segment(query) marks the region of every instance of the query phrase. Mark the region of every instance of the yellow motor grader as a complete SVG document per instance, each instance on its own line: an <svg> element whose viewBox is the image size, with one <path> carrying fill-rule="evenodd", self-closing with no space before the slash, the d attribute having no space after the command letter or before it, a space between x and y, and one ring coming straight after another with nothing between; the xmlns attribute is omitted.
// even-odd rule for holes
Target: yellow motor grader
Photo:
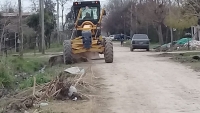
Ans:
<svg viewBox="0 0 200 113"><path fill-rule="evenodd" d="M113 61L113 45L111 40L106 38L101 37L101 25L102 17L106 15L106 11L103 9L101 9L100 1L82 1L80 2L73 2L72 11L72 20L74 20L74 28L72 32L71 39L69 40L64 40L63 44L64 48L63 52L64 62L65 64L69 64L73 63L73 55L81 54L82 55L97 54L104 54L104 58L106 63L112 63Z"/></svg>

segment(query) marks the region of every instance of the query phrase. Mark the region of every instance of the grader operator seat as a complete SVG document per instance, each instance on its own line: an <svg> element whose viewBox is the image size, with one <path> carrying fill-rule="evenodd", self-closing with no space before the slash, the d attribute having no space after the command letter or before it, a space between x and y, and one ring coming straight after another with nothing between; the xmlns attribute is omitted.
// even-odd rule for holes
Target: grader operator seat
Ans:
<svg viewBox="0 0 200 113"><path fill-rule="evenodd" d="M73 2L73 5L71 9L73 19L75 24L74 23L74 28L70 40L65 40L64 43L64 62L67 64L72 63L72 59L73 54L88 54L88 52L90 52L104 54L106 64L107 63L112 63L113 61L113 48L112 43L110 40L104 39L102 38L101 33L101 25L102 17L107 14L106 13L104 9L101 9L100 1L83 1L79 2Z"/></svg>

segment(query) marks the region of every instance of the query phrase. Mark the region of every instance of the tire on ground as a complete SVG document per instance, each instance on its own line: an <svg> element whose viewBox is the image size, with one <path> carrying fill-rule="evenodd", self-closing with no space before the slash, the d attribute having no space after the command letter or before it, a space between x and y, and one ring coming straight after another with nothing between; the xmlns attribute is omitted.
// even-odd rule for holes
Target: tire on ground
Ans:
<svg viewBox="0 0 200 113"><path fill-rule="evenodd" d="M131 53L134 49L131 45L130 48Z"/></svg>
<svg viewBox="0 0 200 113"><path fill-rule="evenodd" d="M107 39L106 38L105 45L104 56L106 64L107 63L112 63L113 61L113 45L111 40Z"/></svg>
<svg viewBox="0 0 200 113"><path fill-rule="evenodd" d="M150 51L149 46L146 50L146 51Z"/></svg>
<svg viewBox="0 0 200 113"><path fill-rule="evenodd" d="M71 60L73 60L72 53L71 41L69 40L64 40L63 44L64 48L63 53L64 63L67 64L72 64L73 61Z"/></svg>

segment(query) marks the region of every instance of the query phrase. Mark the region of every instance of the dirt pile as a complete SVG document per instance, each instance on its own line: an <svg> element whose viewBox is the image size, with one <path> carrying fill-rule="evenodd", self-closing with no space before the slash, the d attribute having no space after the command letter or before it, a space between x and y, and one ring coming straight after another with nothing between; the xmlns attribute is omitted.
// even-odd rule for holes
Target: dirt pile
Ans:
<svg viewBox="0 0 200 113"><path fill-rule="evenodd" d="M98 52L84 52L86 53L74 54L73 55L73 60L72 58L73 62L74 63L88 62L90 60L95 59L99 59L100 57ZM49 65L52 66L57 65L64 64L64 60L63 55L56 55L51 57L50 57L49 61Z"/></svg>
<svg viewBox="0 0 200 113"><path fill-rule="evenodd" d="M63 55L58 55L50 57L49 62L49 64L51 67L55 65L59 65L64 64L64 60ZM73 55L73 63L79 63L84 62L88 62L88 61L87 57L83 57L83 56L76 54L78 55Z"/></svg>

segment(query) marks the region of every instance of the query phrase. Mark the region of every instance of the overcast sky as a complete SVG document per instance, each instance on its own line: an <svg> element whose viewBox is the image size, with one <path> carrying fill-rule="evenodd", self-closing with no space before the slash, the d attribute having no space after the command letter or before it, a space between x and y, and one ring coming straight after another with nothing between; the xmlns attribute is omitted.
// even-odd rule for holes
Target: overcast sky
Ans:
<svg viewBox="0 0 200 113"><path fill-rule="evenodd" d="M23 12L30 12L31 11L31 7L32 3L30 1L32 0L21 0L22 2ZM0 0L0 5L5 4L7 2L8 2L12 1L11 4L12 2L12 6L13 4L17 9L18 1L19 0ZM65 13L63 14L67 14L69 12L69 8L71 7L73 2L71 1L75 1L73 0L70 1L72 2L68 2L65 6ZM108 0L98 0L101 1L102 6L107 3L105 2ZM61 15L61 6L60 8L60 17ZM88 1L92 1L93 0L86 0ZM57 0L52 0L55 1ZM57 6L56 9L57 11ZM85 1L87 1L85 0L83 0Z"/></svg>
<svg viewBox="0 0 200 113"><path fill-rule="evenodd" d="M31 4L33 3L29 2L32 0L21 0L22 2L23 11L26 12L31 10ZM12 5L15 5L17 8L18 0L0 0L0 4L4 4L4 3L12 1ZM67 8L70 8L72 4L72 2L73 1L75 0L70 0L72 1L67 3L69 4L66 5ZM102 5L106 4L106 1L108 0L98 0L102 2L101 3ZM88 1L92 1L93 0L86 0ZM55 1L57 0L52 0ZM85 0L83 0L85 1L87 1Z"/></svg>

